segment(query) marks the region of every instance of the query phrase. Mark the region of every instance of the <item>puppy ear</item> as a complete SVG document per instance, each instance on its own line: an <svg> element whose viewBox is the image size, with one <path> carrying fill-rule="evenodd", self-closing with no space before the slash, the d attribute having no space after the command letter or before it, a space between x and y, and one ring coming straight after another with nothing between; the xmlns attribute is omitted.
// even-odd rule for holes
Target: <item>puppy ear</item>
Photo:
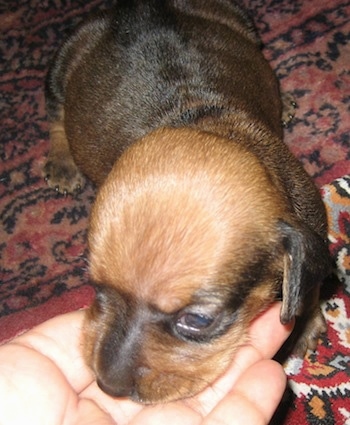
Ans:
<svg viewBox="0 0 350 425"><path fill-rule="evenodd" d="M284 273L282 291L282 305L280 317L281 323L285 324L291 321L300 312L305 294L319 284L331 272L331 262L327 242L319 235L310 228L302 223L296 225L292 225L281 220L278 224L282 237L282 241L285 252L284 259Z"/></svg>

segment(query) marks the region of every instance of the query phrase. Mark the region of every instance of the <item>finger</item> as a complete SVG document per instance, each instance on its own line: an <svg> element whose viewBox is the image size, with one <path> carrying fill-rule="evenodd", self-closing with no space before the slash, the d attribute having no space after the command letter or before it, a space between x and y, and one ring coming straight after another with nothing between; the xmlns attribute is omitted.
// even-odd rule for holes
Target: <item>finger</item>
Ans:
<svg viewBox="0 0 350 425"><path fill-rule="evenodd" d="M3 403L0 412L0 424L13 424L34 423L38 425L58 423L66 424L67 423L83 425L88 424L109 425L114 423L110 416L104 412L89 400L80 400L77 394L73 389L62 372L52 360L35 349L29 346L32 341L30 334L24 340L27 344L13 342L0 347L0 399ZM34 341L42 341L42 333L35 334Z"/></svg>
<svg viewBox="0 0 350 425"><path fill-rule="evenodd" d="M235 386L229 393L212 411L204 420L202 425L264 425L268 424L274 413L283 395L286 385L286 377L281 365L274 361L270 360L262 360L251 367L240 377Z"/></svg>
<svg viewBox="0 0 350 425"><path fill-rule="evenodd" d="M57 423L57 418L61 418L74 411L78 399L77 395L68 384L64 376L51 360L27 346L21 346L15 343L10 343L0 347L0 398L1 402L0 419L0 424L17 424L32 423L37 425L52 424Z"/></svg>
<svg viewBox="0 0 350 425"><path fill-rule="evenodd" d="M81 339L81 333L84 316L84 310L74 312L55 317L36 327L30 331L15 339L11 342L24 346L29 347L49 358L62 372L67 380L78 394L93 381L93 377L90 371L85 364L82 356Z"/></svg>
<svg viewBox="0 0 350 425"><path fill-rule="evenodd" d="M280 313L281 303L275 303L252 322L249 330L248 343L238 351L234 358L233 373L231 376L232 382L235 382L242 372L259 360L272 358L277 352L289 336L293 328L293 323L286 325L282 325L280 321Z"/></svg>
<svg viewBox="0 0 350 425"><path fill-rule="evenodd" d="M281 302L277 302L255 319L250 326L249 335L249 342L259 353L261 358L268 359L272 358L277 352L289 336L293 329L294 325L294 321L286 325L282 325L280 321Z"/></svg>
<svg viewBox="0 0 350 425"><path fill-rule="evenodd" d="M98 386L96 382L92 382L81 394L81 398L92 399L99 406L111 416L118 425L125 425L130 423L131 419L137 415L142 409L143 411L144 406L138 403L133 402L129 399L125 398L116 399L104 393Z"/></svg>
<svg viewBox="0 0 350 425"><path fill-rule="evenodd" d="M264 359L271 359L277 352L289 336L293 329L294 322L283 326L280 321L280 313L281 303L279 302L274 304L268 309L256 318L252 323L249 330L248 343L238 351L234 358L233 372L230 377L232 381L230 383L235 382L242 372L258 361Z"/></svg>
<svg viewBox="0 0 350 425"><path fill-rule="evenodd" d="M250 366L259 361L266 358L272 358L290 334L291 330L291 326L285 326L281 324L279 319L280 309L280 303L276 303L261 315L252 323L249 333L249 343L239 349L233 358L232 363L226 372L209 387L201 393L185 402L190 406L204 415L208 414L217 403L225 396L240 377ZM266 379L265 375L262 379Z"/></svg>
<svg viewBox="0 0 350 425"><path fill-rule="evenodd" d="M110 415L99 408L96 403L91 400L83 399L79 401L78 410L76 418L74 422L69 422L75 425L116 425L116 422L112 419Z"/></svg>

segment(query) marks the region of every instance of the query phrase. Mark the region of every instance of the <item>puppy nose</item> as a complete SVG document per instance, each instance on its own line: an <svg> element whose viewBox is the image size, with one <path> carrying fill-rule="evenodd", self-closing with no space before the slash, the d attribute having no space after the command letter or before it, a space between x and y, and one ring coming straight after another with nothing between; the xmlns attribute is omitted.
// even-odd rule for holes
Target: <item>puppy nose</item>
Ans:
<svg viewBox="0 0 350 425"><path fill-rule="evenodd" d="M132 381L129 382L124 380L125 381L111 384L101 381L103 380L97 379L97 384L102 391L107 394L113 397L124 398L126 398L131 397L134 391L134 385Z"/></svg>
<svg viewBox="0 0 350 425"><path fill-rule="evenodd" d="M137 393L135 383L135 378L141 378L149 373L150 369L146 367L138 367L132 372L134 373L129 373L125 370L117 376L110 382L107 381L109 379L97 378L97 383L100 389L107 394L113 397L126 398L131 398L136 397Z"/></svg>

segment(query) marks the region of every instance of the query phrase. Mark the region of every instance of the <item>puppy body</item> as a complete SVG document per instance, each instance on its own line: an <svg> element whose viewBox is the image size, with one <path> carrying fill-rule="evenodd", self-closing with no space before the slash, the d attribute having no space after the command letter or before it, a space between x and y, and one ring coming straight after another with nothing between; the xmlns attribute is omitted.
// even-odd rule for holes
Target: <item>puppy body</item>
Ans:
<svg viewBox="0 0 350 425"><path fill-rule="evenodd" d="M329 259L325 241L327 232L325 213L317 190L302 168L282 142L281 105L276 79L259 49L259 43L248 19L234 3L223 0L209 1L120 1L114 13L100 15L80 28L61 49L48 77L47 102L53 143L46 168L52 186L60 185L61 190L71 190L83 181L79 169L100 187L92 213L89 232L91 277L97 288L96 300L87 315L84 333L84 353L102 389L115 396L127 396L146 403L172 400L192 395L209 384L226 369L237 347L246 341L246 331L252 319L282 294L283 300L281 319L284 323L301 314L307 326L297 345L299 351L315 347L315 341L325 325L318 307L319 282L329 272Z"/></svg>

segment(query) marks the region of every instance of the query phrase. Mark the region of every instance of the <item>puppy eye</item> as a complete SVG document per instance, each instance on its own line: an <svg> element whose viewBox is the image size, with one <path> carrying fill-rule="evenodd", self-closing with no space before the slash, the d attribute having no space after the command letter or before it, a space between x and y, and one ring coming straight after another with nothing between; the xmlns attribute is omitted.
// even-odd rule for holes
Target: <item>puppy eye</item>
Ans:
<svg viewBox="0 0 350 425"><path fill-rule="evenodd" d="M179 333L183 336L189 338L199 336L204 332L210 328L214 321L214 318L206 315L190 313L185 313L179 317L176 323L176 328Z"/></svg>

